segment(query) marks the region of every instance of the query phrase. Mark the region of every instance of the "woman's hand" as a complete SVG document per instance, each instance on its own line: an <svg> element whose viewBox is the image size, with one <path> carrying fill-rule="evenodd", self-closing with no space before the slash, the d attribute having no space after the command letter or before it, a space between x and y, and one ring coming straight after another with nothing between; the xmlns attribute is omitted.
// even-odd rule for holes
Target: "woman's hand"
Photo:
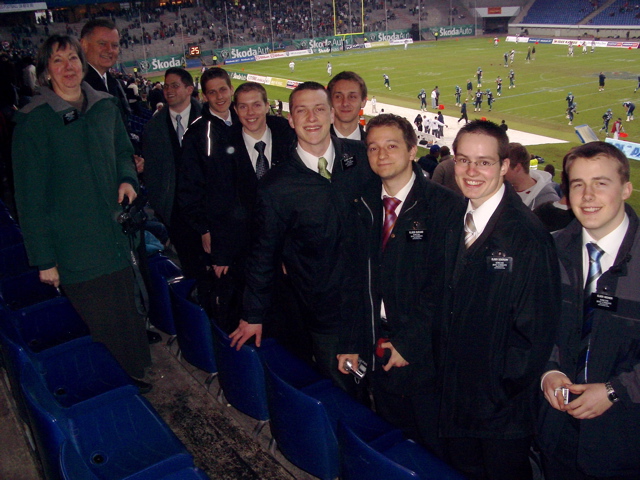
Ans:
<svg viewBox="0 0 640 480"><path fill-rule="evenodd" d="M45 270L40 270L39 274L39 278L41 282L46 284L51 285L56 288L58 288L60 284L59 274L56 266Z"/></svg>
<svg viewBox="0 0 640 480"><path fill-rule="evenodd" d="M118 191L118 203L122 203L125 196L128 197L129 203L133 202L137 196L137 194L133 186L129 183L124 182L120 184Z"/></svg>

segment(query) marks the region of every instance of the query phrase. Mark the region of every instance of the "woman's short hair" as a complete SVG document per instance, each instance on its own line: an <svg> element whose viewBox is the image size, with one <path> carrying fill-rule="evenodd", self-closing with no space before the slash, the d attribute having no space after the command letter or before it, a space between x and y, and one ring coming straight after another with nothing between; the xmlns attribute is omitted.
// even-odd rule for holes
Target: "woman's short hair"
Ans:
<svg viewBox="0 0 640 480"><path fill-rule="evenodd" d="M54 34L47 38L40 48L36 58L36 71L37 81L40 86L45 86L50 87L51 85L48 69L49 60L58 50L70 47L74 49L78 55L82 64L83 74L86 70L86 61L84 53L79 42L76 38L71 36Z"/></svg>

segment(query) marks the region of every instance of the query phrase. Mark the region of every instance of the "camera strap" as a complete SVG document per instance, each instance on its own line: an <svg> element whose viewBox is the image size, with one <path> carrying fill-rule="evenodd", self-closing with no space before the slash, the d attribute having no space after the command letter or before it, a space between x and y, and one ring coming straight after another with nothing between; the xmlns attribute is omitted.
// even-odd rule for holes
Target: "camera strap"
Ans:
<svg viewBox="0 0 640 480"><path fill-rule="evenodd" d="M149 309L149 295L140 270L139 261L136 255L135 242L137 234L128 235L130 247L130 260L133 268L135 283L134 281L134 286L136 305L138 313L146 317Z"/></svg>

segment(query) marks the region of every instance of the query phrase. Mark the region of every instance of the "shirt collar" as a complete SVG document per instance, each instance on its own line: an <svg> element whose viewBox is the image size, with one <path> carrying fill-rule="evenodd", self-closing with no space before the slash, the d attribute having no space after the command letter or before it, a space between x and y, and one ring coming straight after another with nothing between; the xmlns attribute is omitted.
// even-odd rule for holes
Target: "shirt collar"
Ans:
<svg viewBox="0 0 640 480"><path fill-rule="evenodd" d="M309 153L302 149L299 143L297 144L296 150L300 158L307 167L313 171L318 172L318 160L320 157ZM335 155L335 151L333 143L331 141L327 149L321 157L324 157L327 161L327 170L331 173L333 172L333 168Z"/></svg>
<svg viewBox="0 0 640 480"><path fill-rule="evenodd" d="M383 184L382 189L381 198L388 197L393 197L397 199L402 203L404 203L407 197L415 182L416 178L415 172L412 172L410 179L404 187L398 191L395 195L388 194ZM395 210L398 211L398 209Z"/></svg>
<svg viewBox="0 0 640 480"><path fill-rule="evenodd" d="M259 142L259 141L263 141L268 148L271 144L271 132L268 126L263 135L260 139L256 139L248 134L242 129L242 135L246 146L248 151L253 153L255 150L255 144Z"/></svg>
<svg viewBox="0 0 640 480"><path fill-rule="evenodd" d="M334 131L337 137L339 138L343 138L361 141L362 139L361 132L358 124L355 129L355 130L348 135L346 136L339 132L337 128L336 129L334 124Z"/></svg>
<svg viewBox="0 0 640 480"><path fill-rule="evenodd" d="M612 261L615 261L617 254L626 234L629 224L629 219L627 214L625 213L624 218L620 225L614 230L597 241L592 238L584 227L582 229L582 238L583 250L586 250L585 244L589 243L595 243L608 255L612 256Z"/></svg>
<svg viewBox="0 0 640 480"><path fill-rule="evenodd" d="M183 123L185 120L188 122L191 106L190 102L187 107L182 111L180 112L176 112L170 109L169 110L170 115L173 121L176 121L177 114L181 116Z"/></svg>
<svg viewBox="0 0 640 480"><path fill-rule="evenodd" d="M500 203L505 193L506 186L505 188L504 182L501 187L495 192L493 196L486 200L481 206L474 210L470 201L468 202L467 213L472 211L475 227L476 225L477 235L480 236Z"/></svg>
<svg viewBox="0 0 640 480"><path fill-rule="evenodd" d="M225 123L230 122L232 123L232 117L230 109L226 118L224 118L218 115L209 107L209 111L213 116L218 118L225 122Z"/></svg>

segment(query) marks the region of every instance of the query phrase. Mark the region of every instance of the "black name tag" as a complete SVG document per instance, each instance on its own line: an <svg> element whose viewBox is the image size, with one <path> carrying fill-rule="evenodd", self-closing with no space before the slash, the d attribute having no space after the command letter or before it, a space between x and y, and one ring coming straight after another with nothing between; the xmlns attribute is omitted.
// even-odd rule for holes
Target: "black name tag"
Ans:
<svg viewBox="0 0 640 480"><path fill-rule="evenodd" d="M615 312L617 312L618 300L616 296L596 292L591 294L590 301L590 307Z"/></svg>
<svg viewBox="0 0 640 480"><path fill-rule="evenodd" d="M79 114L77 110L75 109L74 109L63 115L64 124L67 125L75 121L79 118Z"/></svg>
<svg viewBox="0 0 640 480"><path fill-rule="evenodd" d="M417 229L415 230L409 230L406 232L406 236L408 241L421 241L425 240L425 231L421 229Z"/></svg>
<svg viewBox="0 0 640 480"><path fill-rule="evenodd" d="M513 266L513 258L504 256L486 256L487 266L487 270L495 272L506 272L511 273Z"/></svg>
<svg viewBox="0 0 640 480"><path fill-rule="evenodd" d="M342 156L341 161L343 170L345 170L354 167L356 164L356 160L354 156L350 156L346 154Z"/></svg>

